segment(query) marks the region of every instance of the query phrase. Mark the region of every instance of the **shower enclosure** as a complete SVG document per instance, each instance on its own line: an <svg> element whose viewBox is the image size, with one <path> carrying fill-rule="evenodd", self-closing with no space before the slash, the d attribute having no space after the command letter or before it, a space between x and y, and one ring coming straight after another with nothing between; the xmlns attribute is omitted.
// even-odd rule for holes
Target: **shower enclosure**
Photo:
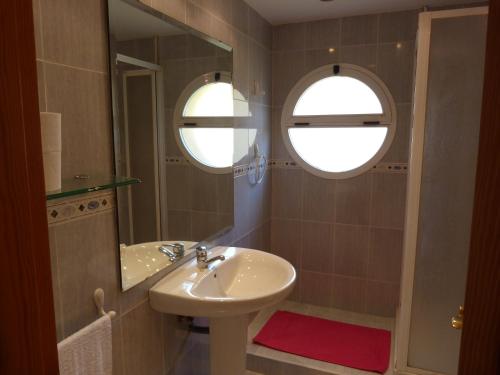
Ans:
<svg viewBox="0 0 500 375"><path fill-rule="evenodd" d="M472 8L420 13L419 22L417 60L414 102L410 169L409 176L401 296L397 317L396 340L396 369L398 374L441 374L452 375L457 374L460 345L460 331L466 280L480 122L487 18L487 7Z"/></svg>

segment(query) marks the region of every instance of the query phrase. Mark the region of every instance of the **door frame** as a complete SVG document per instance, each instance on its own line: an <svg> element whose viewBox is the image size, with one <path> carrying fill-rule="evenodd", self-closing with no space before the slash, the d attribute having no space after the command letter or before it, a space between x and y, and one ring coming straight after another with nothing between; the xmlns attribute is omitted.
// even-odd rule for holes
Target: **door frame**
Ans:
<svg viewBox="0 0 500 375"><path fill-rule="evenodd" d="M431 33L432 20L437 19L484 15L488 15L488 7L475 7L436 11L428 11L420 13L418 26L416 68L414 99L412 122L412 139L410 156L406 208L401 285L400 294L400 301L396 317L394 366L397 374L439 375L438 373L408 366L408 349L410 338L410 331L415 264L416 258L421 186L426 119L427 95Z"/></svg>
<svg viewBox="0 0 500 375"><path fill-rule="evenodd" d="M130 147L128 105L128 91L127 82L128 78L133 77L149 76L151 83L152 106L151 108L153 121L152 126L153 142L155 185L155 202L156 232L156 239L159 241L162 237L161 203L160 190L162 190L160 185L161 175L159 147L158 139L163 139L159 135L158 117L157 78L158 70L141 69L139 70L132 70L123 72L122 77L122 81L124 124L124 132L126 155L126 163L127 175L131 176L130 165ZM127 190L127 195L129 211L129 222L130 238L131 244L135 244L133 225L133 216L132 191L130 187Z"/></svg>

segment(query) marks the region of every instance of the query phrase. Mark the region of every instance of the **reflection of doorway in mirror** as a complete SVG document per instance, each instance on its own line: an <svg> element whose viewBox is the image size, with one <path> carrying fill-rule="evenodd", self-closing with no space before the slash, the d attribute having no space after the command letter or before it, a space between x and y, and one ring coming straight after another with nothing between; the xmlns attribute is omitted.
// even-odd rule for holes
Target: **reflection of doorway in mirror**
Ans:
<svg viewBox="0 0 500 375"><path fill-rule="evenodd" d="M155 72L150 70L136 70L123 72L123 91L125 158L126 175L133 175L141 179L142 183L133 189L129 188L127 194L129 212L128 221L130 243L138 243L161 239L160 214L159 179L157 140L158 131L156 101L156 81Z"/></svg>

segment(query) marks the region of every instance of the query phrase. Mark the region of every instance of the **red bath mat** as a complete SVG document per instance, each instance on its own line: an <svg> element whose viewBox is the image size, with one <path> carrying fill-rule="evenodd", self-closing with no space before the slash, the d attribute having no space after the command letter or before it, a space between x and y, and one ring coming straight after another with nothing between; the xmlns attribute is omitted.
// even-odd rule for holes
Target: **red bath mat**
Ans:
<svg viewBox="0 0 500 375"><path fill-rule="evenodd" d="M318 360L358 369L383 373L387 370L389 364L391 341L390 331L349 324L283 311L277 311L269 320L254 339L255 343L274 349Z"/></svg>

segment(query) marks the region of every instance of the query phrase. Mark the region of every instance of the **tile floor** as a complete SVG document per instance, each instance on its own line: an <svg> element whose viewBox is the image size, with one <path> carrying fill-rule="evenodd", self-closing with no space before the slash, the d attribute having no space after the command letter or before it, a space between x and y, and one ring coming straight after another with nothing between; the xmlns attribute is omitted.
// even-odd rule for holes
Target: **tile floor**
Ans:
<svg viewBox="0 0 500 375"><path fill-rule="evenodd" d="M389 318L357 313L336 309L304 304L290 301L285 301L278 305L273 306L261 311L254 319L249 327L249 340L247 350L247 369L267 375L325 375L329 374L344 375L372 375L375 373L363 371L302 357L253 344L252 339L259 331L275 311L279 309L343 322L362 325L370 327L390 330L392 335L392 342L394 342L394 318ZM393 370L390 368L384 375L393 375ZM393 349L392 347L390 363L393 364Z"/></svg>

